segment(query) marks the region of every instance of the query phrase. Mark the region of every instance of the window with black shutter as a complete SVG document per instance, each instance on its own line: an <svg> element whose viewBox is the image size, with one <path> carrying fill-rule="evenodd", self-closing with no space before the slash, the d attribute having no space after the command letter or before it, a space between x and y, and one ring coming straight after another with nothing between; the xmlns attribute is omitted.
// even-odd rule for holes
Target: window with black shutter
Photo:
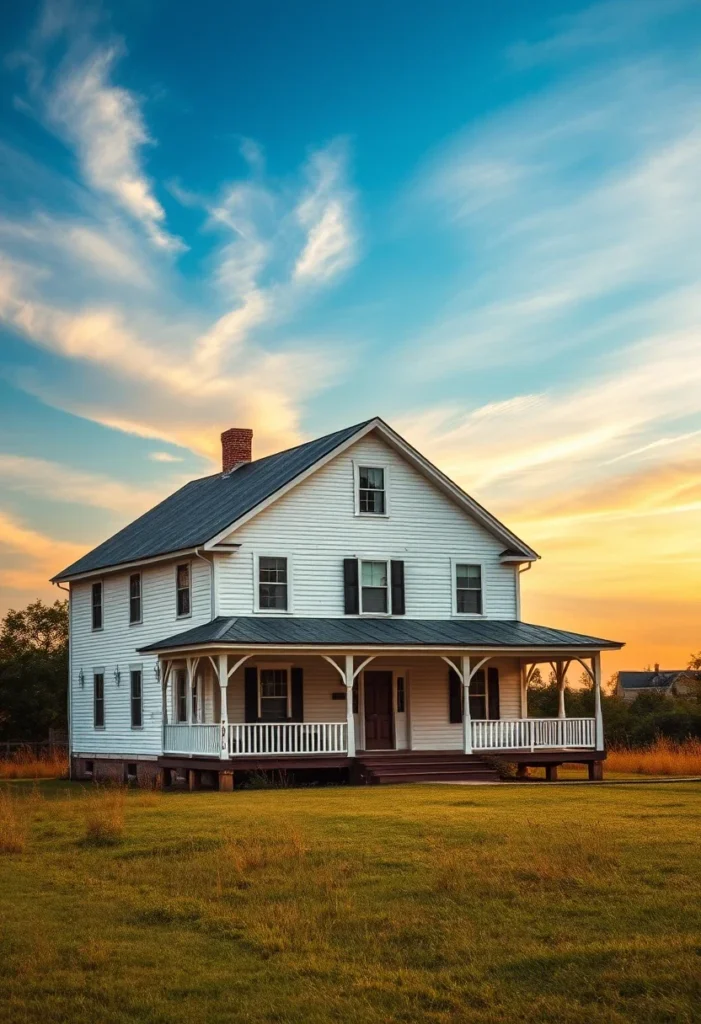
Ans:
<svg viewBox="0 0 701 1024"><path fill-rule="evenodd" d="M104 672L95 672L93 677L94 685L94 728L104 728L105 724L104 676Z"/></svg>
<svg viewBox="0 0 701 1024"><path fill-rule="evenodd" d="M132 728L141 728L143 724L142 691L142 673L140 669L130 671L131 701L131 724Z"/></svg>

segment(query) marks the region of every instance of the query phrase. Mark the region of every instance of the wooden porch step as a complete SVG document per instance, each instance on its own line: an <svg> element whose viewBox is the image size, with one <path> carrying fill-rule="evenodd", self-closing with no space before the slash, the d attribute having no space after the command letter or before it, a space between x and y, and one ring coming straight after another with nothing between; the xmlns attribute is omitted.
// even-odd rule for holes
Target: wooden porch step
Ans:
<svg viewBox="0 0 701 1024"><path fill-rule="evenodd" d="M498 781L498 773L481 758L458 751L389 751L381 752L358 753L356 760L360 778L368 784L394 784L407 782L456 781Z"/></svg>

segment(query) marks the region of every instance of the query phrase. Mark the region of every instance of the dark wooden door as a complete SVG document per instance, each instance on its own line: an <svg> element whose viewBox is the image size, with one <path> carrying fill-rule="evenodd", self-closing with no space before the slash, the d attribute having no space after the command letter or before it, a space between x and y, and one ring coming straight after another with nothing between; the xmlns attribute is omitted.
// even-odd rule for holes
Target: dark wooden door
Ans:
<svg viewBox="0 0 701 1024"><path fill-rule="evenodd" d="M392 672L380 671L366 671L364 675L365 743L366 749L394 749L392 687L393 679Z"/></svg>

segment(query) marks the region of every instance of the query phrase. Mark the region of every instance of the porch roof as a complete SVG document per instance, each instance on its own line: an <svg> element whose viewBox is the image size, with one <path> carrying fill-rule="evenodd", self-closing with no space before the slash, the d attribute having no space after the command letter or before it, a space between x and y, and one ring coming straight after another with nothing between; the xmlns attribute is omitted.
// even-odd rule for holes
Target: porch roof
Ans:
<svg viewBox="0 0 701 1024"><path fill-rule="evenodd" d="M436 648L459 647L520 649L587 649L592 650L619 649L624 645L619 642L517 621L497 620L425 620L390 618L311 618L267 616L250 617L218 617L207 623L173 635L140 649L146 652L205 646L341 647L345 648L396 647Z"/></svg>

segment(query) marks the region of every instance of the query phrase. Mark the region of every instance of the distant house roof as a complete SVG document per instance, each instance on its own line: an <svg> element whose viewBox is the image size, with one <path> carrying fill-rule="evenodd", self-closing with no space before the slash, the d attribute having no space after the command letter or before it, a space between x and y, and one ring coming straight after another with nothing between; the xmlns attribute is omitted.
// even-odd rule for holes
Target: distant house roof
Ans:
<svg viewBox="0 0 701 1024"><path fill-rule="evenodd" d="M377 429L388 442L394 444L424 472L431 473L436 482L489 530L508 544L505 560L534 560L539 556L473 499L451 481L378 417L351 426L282 452L244 464L228 474L219 473L192 481L52 578L56 582L144 560L191 550L212 540L276 494L341 446L370 429Z"/></svg>
<svg viewBox="0 0 701 1024"><path fill-rule="evenodd" d="M367 648L377 646L402 647L448 647L455 646L553 649L557 648L618 649L624 645L618 642L517 621L493 620L417 620L411 619L258 617L218 617L207 623L169 637L143 648L143 653L202 645L334 646Z"/></svg>
<svg viewBox="0 0 701 1024"><path fill-rule="evenodd" d="M678 670L650 671L619 671L618 676L618 684L623 690L644 689L668 689L681 678L686 679L696 679L701 682L701 672L696 672L685 669Z"/></svg>

